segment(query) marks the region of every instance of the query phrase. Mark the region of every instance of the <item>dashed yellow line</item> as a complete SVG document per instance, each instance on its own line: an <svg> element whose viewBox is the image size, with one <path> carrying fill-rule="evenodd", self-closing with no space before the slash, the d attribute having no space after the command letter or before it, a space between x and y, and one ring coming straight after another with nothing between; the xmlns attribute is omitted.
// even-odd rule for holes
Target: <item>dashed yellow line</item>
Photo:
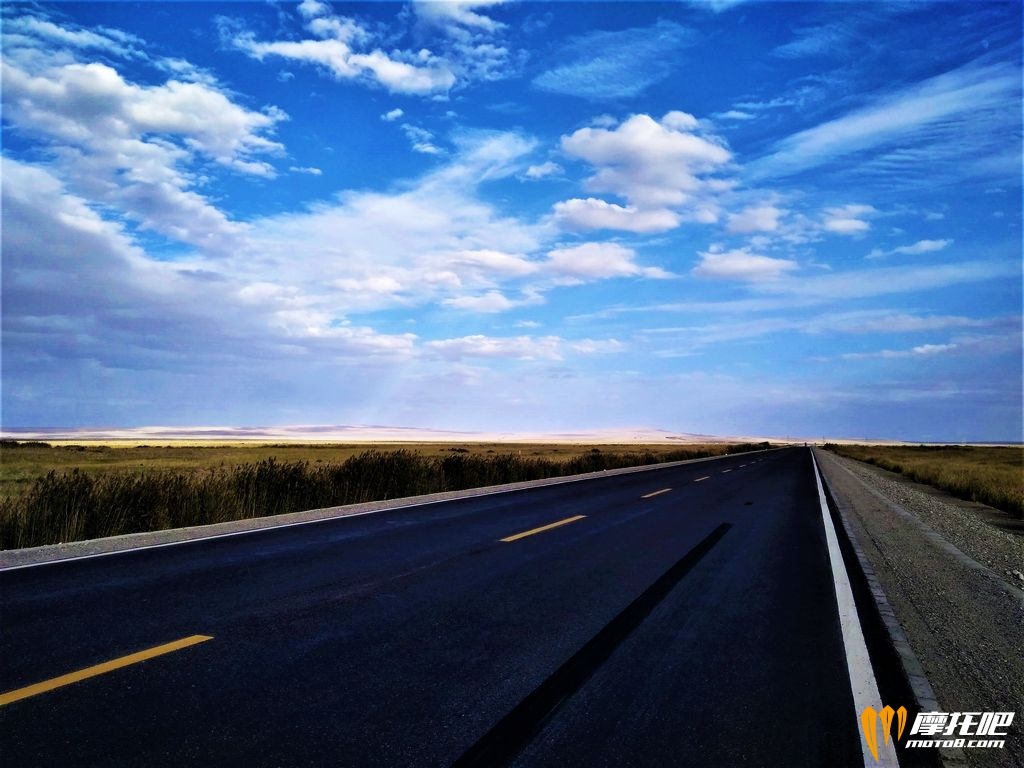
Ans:
<svg viewBox="0 0 1024 768"><path fill-rule="evenodd" d="M115 659L71 673L6 693L0 695L0 706L5 705L109 672L159 656L214 639L210 636L194 635L179 640Z"/></svg>
<svg viewBox="0 0 1024 768"><path fill-rule="evenodd" d="M671 491L671 488L664 488L641 496L641 499L647 499L655 497Z"/></svg>
<svg viewBox="0 0 1024 768"><path fill-rule="evenodd" d="M586 517L585 515L578 515L573 517L568 518L533 529L504 538L499 540L503 542L511 542L558 527L577 521Z"/></svg>

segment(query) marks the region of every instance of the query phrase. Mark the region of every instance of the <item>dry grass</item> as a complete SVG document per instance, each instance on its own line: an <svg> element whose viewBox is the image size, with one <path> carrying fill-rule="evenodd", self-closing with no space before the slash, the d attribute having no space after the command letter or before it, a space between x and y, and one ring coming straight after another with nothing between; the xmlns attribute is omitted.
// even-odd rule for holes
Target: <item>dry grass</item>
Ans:
<svg viewBox="0 0 1024 768"><path fill-rule="evenodd" d="M682 450L700 452L704 455L724 454L728 446L721 444L706 445L636 444L581 445L541 443L441 443L437 442L368 444L317 444L191 441L182 440L165 445L141 445L132 441L91 441L75 443L59 442L52 443L0 441L0 498L20 496L34 481L52 471L63 472L76 469L93 476L114 472L139 471L174 471L186 473L236 467L272 458L280 462L338 463L371 449L390 451L404 450L426 457L439 457L454 454L483 457L504 454L562 462L590 453L595 447L605 453L648 453L661 457Z"/></svg>
<svg viewBox="0 0 1024 768"><path fill-rule="evenodd" d="M386 451L357 446L284 445L193 447L173 448L89 446L72 447L6 443L0 446L6 495L0 496L0 549L10 549L279 514L310 509L416 495L753 450L765 445L742 445L629 447L630 451L612 451L610 446L472 445L432 444Z"/></svg>
<svg viewBox="0 0 1024 768"><path fill-rule="evenodd" d="M826 447L841 455L866 462L904 475L912 479L941 489L967 500L979 502L1006 511L1024 520L1024 447L946 446L896 446L828 445Z"/></svg>

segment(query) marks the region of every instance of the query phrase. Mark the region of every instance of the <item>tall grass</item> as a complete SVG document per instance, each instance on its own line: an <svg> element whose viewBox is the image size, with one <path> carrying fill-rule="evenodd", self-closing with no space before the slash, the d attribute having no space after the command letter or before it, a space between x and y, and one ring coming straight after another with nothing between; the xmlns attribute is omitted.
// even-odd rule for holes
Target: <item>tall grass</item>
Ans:
<svg viewBox="0 0 1024 768"><path fill-rule="evenodd" d="M425 456L409 450L386 451L368 450L337 463L316 463L271 459L195 471L138 470L97 473L52 470L35 480L21 495L0 499L0 549L10 549L281 514L304 510L462 489L737 452L766 447L760 444L693 450L682 449L666 453L608 453L596 449L562 462L507 453L479 456L456 452L441 456Z"/></svg>
<svg viewBox="0 0 1024 768"><path fill-rule="evenodd" d="M1006 511L1024 520L1024 447L949 446L896 446L826 445L826 448L844 456L865 462L946 491L960 498L985 504Z"/></svg>

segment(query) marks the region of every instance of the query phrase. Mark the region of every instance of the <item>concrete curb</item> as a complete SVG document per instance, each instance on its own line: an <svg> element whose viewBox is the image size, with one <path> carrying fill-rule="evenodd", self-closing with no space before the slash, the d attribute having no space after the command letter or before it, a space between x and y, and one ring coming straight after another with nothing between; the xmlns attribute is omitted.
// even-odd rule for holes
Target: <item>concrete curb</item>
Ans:
<svg viewBox="0 0 1024 768"><path fill-rule="evenodd" d="M698 463L718 460L742 454L725 455L599 471L588 473L447 492L340 506L197 526L123 535L98 539L12 550L0 550L0 572L70 560L103 556L129 551L169 546L224 537L249 534L285 527L311 524L383 511L402 509L454 500L517 492L536 488L627 474L664 469ZM760 453L780 449L772 448L742 453Z"/></svg>
<svg viewBox="0 0 1024 768"><path fill-rule="evenodd" d="M850 521L854 509L846 500L836 493L829 484L824 463L820 461L823 450L815 448L814 452L822 469L822 476L828 495L834 506L872 598L880 619L885 628L890 643L898 657L905 683L909 688L919 711L942 711L934 691L919 660L914 652L878 579L876 572L867 557ZM938 760L944 768L962 768L967 764L964 752L958 749L938 749Z"/></svg>

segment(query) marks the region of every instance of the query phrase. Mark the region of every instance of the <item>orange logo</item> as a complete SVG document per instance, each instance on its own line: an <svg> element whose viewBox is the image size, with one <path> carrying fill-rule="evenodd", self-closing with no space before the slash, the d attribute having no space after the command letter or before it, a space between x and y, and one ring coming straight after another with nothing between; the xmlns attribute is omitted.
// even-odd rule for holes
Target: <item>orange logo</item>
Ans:
<svg viewBox="0 0 1024 768"><path fill-rule="evenodd" d="M879 713L870 705L863 710L860 720L865 740L876 762L879 761L877 725L880 719L885 745L889 743L890 729L894 717L898 717L898 727L896 740L902 737L907 718L906 708L901 706L898 710L894 711L891 706L885 705Z"/></svg>

